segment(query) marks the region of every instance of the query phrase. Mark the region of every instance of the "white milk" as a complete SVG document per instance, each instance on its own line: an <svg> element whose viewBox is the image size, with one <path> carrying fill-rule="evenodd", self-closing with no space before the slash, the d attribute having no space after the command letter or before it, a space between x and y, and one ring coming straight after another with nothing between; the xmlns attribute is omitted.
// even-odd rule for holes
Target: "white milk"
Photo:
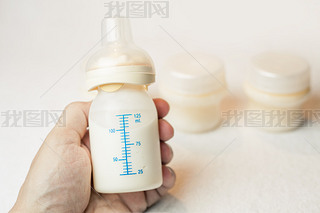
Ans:
<svg viewBox="0 0 320 213"><path fill-rule="evenodd" d="M162 169L161 162L157 112L154 103L145 90L143 86L136 85L124 84L120 89L114 92L107 92L100 89L98 94L91 106L89 116L89 127L93 173L93 181L95 190L104 193L117 193L139 191L153 189L159 187L162 183Z"/></svg>

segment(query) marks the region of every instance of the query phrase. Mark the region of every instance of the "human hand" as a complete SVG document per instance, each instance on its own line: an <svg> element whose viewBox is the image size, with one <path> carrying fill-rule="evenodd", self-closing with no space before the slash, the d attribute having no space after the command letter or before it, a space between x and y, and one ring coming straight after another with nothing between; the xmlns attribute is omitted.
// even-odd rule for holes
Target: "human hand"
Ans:
<svg viewBox="0 0 320 213"><path fill-rule="evenodd" d="M65 126L61 127L57 125L54 127L45 140L34 158L27 176L20 190L17 201L10 212L93 212L141 212L156 202L174 185L175 177L173 170L165 165L170 162L173 156L171 148L164 142L173 137L173 129L169 123L162 119L169 112L169 106L163 99L156 99L154 100L158 113L161 154L163 166L162 169L163 181L163 185L156 189L147 191L116 194L104 194L98 193L91 187L91 174L92 172L90 152L90 142L87 128L88 124L88 115L91 102L79 102L73 103L67 106L64 112Z"/></svg>

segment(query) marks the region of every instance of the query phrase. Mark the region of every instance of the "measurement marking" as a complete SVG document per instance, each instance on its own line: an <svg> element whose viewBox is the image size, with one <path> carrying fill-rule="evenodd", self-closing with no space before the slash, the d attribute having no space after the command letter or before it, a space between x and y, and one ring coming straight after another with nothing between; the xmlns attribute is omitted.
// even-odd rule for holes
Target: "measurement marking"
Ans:
<svg viewBox="0 0 320 213"><path fill-rule="evenodd" d="M120 174L120 176L130 175L134 175L138 173L129 173L127 174Z"/></svg>
<svg viewBox="0 0 320 213"><path fill-rule="evenodd" d="M118 116L123 116L121 117L127 116L125 117L133 115L131 114L123 114L121 115L115 115Z"/></svg>
<svg viewBox="0 0 320 213"><path fill-rule="evenodd" d="M120 129L116 130L116 131L120 132L120 137L121 143L124 145L121 148L122 158L118 160L121 161L122 161L123 166L122 172L120 175L120 176L127 175L134 175L138 173L132 173L132 161L131 163L129 159L131 156L131 151L130 146L132 146L135 144L131 142L130 143L129 131L126 129L129 128L129 116L133 115L131 114L123 114L121 115L115 115L120 118L119 119L120 124L119 125Z"/></svg>

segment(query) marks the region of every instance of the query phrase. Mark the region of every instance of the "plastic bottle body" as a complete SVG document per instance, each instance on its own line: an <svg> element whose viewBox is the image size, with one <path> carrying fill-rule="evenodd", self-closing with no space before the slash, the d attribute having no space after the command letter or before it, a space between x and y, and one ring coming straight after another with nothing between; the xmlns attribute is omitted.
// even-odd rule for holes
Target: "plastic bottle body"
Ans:
<svg viewBox="0 0 320 213"><path fill-rule="evenodd" d="M257 110L262 113L260 117L264 120L259 127L264 130L275 132L280 132L293 130L301 126L304 121L304 112L302 107L304 103L305 103L309 96L309 91L288 95L281 95L264 92L256 89L248 85L245 85L245 91L248 96L250 100L247 107L251 110Z"/></svg>
<svg viewBox="0 0 320 213"><path fill-rule="evenodd" d="M302 57L286 52L278 52L270 51L258 54L252 58L251 62L252 66L248 73L247 80L245 85L245 91L251 101L250 100L249 108L253 110L257 110L261 112L260 118L255 121L262 129L270 131L276 131L278 132L292 130L300 126L304 120L304 112L302 108L310 93L310 68L308 62Z"/></svg>
<svg viewBox="0 0 320 213"><path fill-rule="evenodd" d="M159 90L161 94L170 104L170 111L167 118L175 128L184 132L195 133L200 133L212 130L220 124L220 103L226 94L226 90L225 71L223 62L217 57L211 54L197 53L193 53L192 56L187 53L180 53L170 57L163 68L163 74L160 79L160 85Z"/></svg>
<svg viewBox="0 0 320 213"><path fill-rule="evenodd" d="M157 112L154 104L152 100L145 90L143 86L124 84L124 86L115 92L105 92L100 89L98 94L91 106L89 116L89 129L93 170L93 181L95 190L104 193L117 193L139 191L153 189L159 187L162 183L162 173Z"/></svg>
<svg viewBox="0 0 320 213"><path fill-rule="evenodd" d="M207 94L199 95L181 94L163 87L162 86L161 91L162 96L169 102L170 106L170 111L166 119L176 128L182 131L186 132L195 133L199 133L209 131L214 129L219 125L221 120L220 103L222 99L225 95L225 91L223 90L218 91Z"/></svg>

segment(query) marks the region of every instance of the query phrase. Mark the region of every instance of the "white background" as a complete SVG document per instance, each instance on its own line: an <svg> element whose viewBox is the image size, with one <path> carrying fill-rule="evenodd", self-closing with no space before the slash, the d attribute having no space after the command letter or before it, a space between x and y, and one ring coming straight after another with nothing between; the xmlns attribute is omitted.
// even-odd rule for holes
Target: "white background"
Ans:
<svg viewBox="0 0 320 213"><path fill-rule="evenodd" d="M320 212L320 136L319 125L283 134L270 134L261 132L254 128L220 128L210 133L199 135L188 135L176 132L176 136L170 143L175 151L175 158L171 165L177 172L177 186L159 203L149 211L193 212ZM264 50L288 50L303 56L309 61L312 68L312 85L313 93L310 107L319 109L320 75L320 0L235 0L213 1L205 0L193 1L171 0L169 18L163 19L156 15L152 18L132 20L135 42L148 51L153 58L159 75L163 63L171 54L185 50L208 52L219 56L226 64L228 85L230 89L239 99L230 98L223 104L227 108L242 107L245 100L242 90L242 82L251 56ZM86 92L85 85L84 64L88 56L98 48L97 43L100 39L100 22L107 10L104 6L104 1L71 0L67 1L27 0L0 0L0 111L52 109L59 110L72 101L89 100L93 97ZM0 158L0 212L7 212L13 205L34 156L51 127L0 127L1 139ZM157 88L156 84L150 88L152 95L157 96Z"/></svg>

